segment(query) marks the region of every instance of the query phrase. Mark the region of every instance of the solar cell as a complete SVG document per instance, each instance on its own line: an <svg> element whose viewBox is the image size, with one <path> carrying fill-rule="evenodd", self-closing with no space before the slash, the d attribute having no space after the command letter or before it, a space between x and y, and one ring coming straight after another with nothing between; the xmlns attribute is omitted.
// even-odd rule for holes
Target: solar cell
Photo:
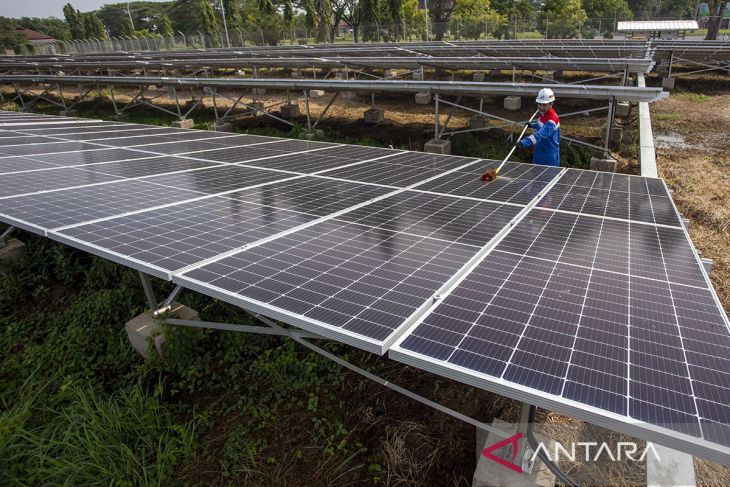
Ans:
<svg viewBox="0 0 730 487"><path fill-rule="evenodd" d="M154 176L147 179L158 184L210 194L214 194L244 188L248 186L290 178L291 174L254 168L235 166L219 166L221 167L208 168L175 174Z"/></svg>
<svg viewBox="0 0 730 487"><path fill-rule="evenodd" d="M48 154L39 154L24 156L27 159L66 167L73 166L82 166L107 162L131 160L149 157L148 154L139 151L117 148L104 148L96 147L91 150L76 151ZM0 157L0 161L5 160Z"/></svg>
<svg viewBox="0 0 730 487"><path fill-rule="evenodd" d="M8 157L0 157L0 174L3 174L21 171L41 169L58 167L57 165L50 163L37 161L19 156L10 156Z"/></svg>

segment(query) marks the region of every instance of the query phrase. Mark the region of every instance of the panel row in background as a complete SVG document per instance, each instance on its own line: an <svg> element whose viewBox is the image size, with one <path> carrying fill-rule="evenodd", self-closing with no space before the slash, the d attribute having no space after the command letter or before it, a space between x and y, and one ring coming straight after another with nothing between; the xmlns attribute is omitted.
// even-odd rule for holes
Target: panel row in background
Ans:
<svg viewBox="0 0 730 487"><path fill-rule="evenodd" d="M439 374L589 420L597 418L614 429L726 463L730 462L730 336L727 317L704 271L684 228L670 228L535 208L421 321L390 350L390 357Z"/></svg>

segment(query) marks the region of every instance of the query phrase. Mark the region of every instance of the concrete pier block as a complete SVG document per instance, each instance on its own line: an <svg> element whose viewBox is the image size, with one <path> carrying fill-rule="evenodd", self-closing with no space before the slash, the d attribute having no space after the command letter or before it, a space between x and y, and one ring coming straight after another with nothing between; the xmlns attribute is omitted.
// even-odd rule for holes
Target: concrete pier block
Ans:
<svg viewBox="0 0 730 487"><path fill-rule="evenodd" d="M474 73L473 74L473 82L484 82L486 79L486 74L483 72L476 72Z"/></svg>
<svg viewBox="0 0 730 487"><path fill-rule="evenodd" d="M248 105L245 109L244 113L256 116L257 115L262 114L260 113L264 111L264 106L262 103L258 102L254 102L246 104Z"/></svg>
<svg viewBox="0 0 730 487"><path fill-rule="evenodd" d="M412 74L412 79L416 81L421 81L424 79L423 72L419 70L418 71L414 71Z"/></svg>
<svg viewBox="0 0 730 487"><path fill-rule="evenodd" d="M221 122L219 123L215 123L213 126L212 130L218 132L232 132L233 130L232 124L227 122Z"/></svg>
<svg viewBox="0 0 730 487"><path fill-rule="evenodd" d="M619 146L623 140L623 128L614 126L611 130L611 135L609 141L609 146L614 147ZM602 128L601 136L603 141L604 139L605 141L607 126L605 123Z"/></svg>
<svg viewBox="0 0 730 487"><path fill-rule="evenodd" d="M150 340L156 354L162 359L163 353L164 336L161 332L161 322L155 318L151 310L137 316L125 324L125 329L132 347L146 359L150 358ZM183 305L177 302L173 302L169 314L177 319L194 320L200 320L199 314L194 310Z"/></svg>
<svg viewBox="0 0 730 487"><path fill-rule="evenodd" d="M473 116L470 120L470 128L475 129L483 129L487 127L488 127L488 119L484 117L478 116Z"/></svg>
<svg viewBox="0 0 730 487"><path fill-rule="evenodd" d="M280 113L282 117L288 119L292 119L300 115L299 105L294 103L290 103L288 104L282 105L280 109Z"/></svg>
<svg viewBox="0 0 730 487"><path fill-rule="evenodd" d="M648 487L683 486L692 486L697 485L694 466L693 457L686 453L677 451L655 443L653 445L657 455L647 454L646 459L646 482Z"/></svg>
<svg viewBox="0 0 730 487"><path fill-rule="evenodd" d="M325 95L325 91L323 90L310 90L309 93L309 98L316 99L323 97Z"/></svg>
<svg viewBox="0 0 730 487"><path fill-rule="evenodd" d="M78 114L77 110L73 109L66 109L68 110L63 110L59 111L59 116L75 117L79 115Z"/></svg>
<svg viewBox="0 0 730 487"><path fill-rule="evenodd" d="M179 120L171 122L171 127L176 128L192 129L194 125L194 120L190 118L186 118L186 119Z"/></svg>
<svg viewBox="0 0 730 487"><path fill-rule="evenodd" d="M520 110L521 106L521 97L515 96L509 96L504 98L504 109L512 111Z"/></svg>
<svg viewBox="0 0 730 487"><path fill-rule="evenodd" d="M451 154L451 140L441 140L437 141L434 139L432 139L424 145L424 152L449 155Z"/></svg>
<svg viewBox="0 0 730 487"><path fill-rule="evenodd" d="M714 260L709 258L702 258L701 261L703 267L708 275L710 275L712 271L712 267L714 262Z"/></svg>
<svg viewBox="0 0 730 487"><path fill-rule="evenodd" d="M471 487L509 486L522 487L552 487L555 483L555 476L543 462L537 459L534 464L531 473L519 473L503 466L480 453L485 449L517 433L517 426L494 418L492 426L505 432L505 437L499 436L493 433L486 435L480 435L477 429L477 441L478 459ZM553 441L539 434L535 434L536 441L543 443L549 451L554 451L555 445ZM511 463L511 452L505 447L490 453L496 456L504 456L507 461ZM515 458L514 463L522 463ZM520 441L527 441L523 437Z"/></svg>
<svg viewBox="0 0 730 487"><path fill-rule="evenodd" d="M304 138L308 140L312 140L316 138L320 138L324 136L324 130L320 129L314 129L310 131L309 131L304 134Z"/></svg>
<svg viewBox="0 0 730 487"><path fill-rule="evenodd" d="M4 245L0 244L0 263L5 263L16 260L22 252L26 245L21 241L15 238L9 238Z"/></svg>
<svg viewBox="0 0 730 487"><path fill-rule="evenodd" d="M432 95L428 92L421 92L415 94L415 103L421 105L426 105L430 104L432 100Z"/></svg>
<svg viewBox="0 0 730 487"><path fill-rule="evenodd" d="M371 108L364 112L364 121L367 123L378 123L384 121L384 109Z"/></svg>
<svg viewBox="0 0 730 487"><path fill-rule="evenodd" d="M291 72L291 78L299 79L302 78L302 74L301 70L297 69L292 69Z"/></svg>
<svg viewBox="0 0 730 487"><path fill-rule="evenodd" d="M554 81L554 71L549 71L543 75L544 81Z"/></svg>
<svg viewBox="0 0 730 487"><path fill-rule="evenodd" d="M623 102L619 102L616 104L615 115L616 117L623 118L628 117L630 112L630 103L625 101L621 101Z"/></svg>
<svg viewBox="0 0 730 487"><path fill-rule="evenodd" d="M617 167L617 161L611 158L605 159L600 158L596 157L591 157L590 164L590 170L608 172L615 172Z"/></svg>
<svg viewBox="0 0 730 487"><path fill-rule="evenodd" d="M335 79L340 80L347 80L348 78L348 73L345 71L336 71L335 74Z"/></svg>
<svg viewBox="0 0 730 487"><path fill-rule="evenodd" d="M662 78L662 88L667 91L670 91L674 89L675 85L675 78L673 77L664 77L666 78Z"/></svg>
<svg viewBox="0 0 730 487"><path fill-rule="evenodd" d="M340 97L345 100L349 101L353 101L357 100L357 92L343 91L344 92L340 92Z"/></svg>

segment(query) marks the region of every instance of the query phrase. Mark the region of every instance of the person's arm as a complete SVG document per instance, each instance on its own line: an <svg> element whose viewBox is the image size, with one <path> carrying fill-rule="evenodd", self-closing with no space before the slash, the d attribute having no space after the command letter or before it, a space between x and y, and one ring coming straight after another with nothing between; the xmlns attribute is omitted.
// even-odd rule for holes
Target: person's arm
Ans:
<svg viewBox="0 0 730 487"><path fill-rule="evenodd" d="M521 140L520 143L525 148L532 146L545 139L551 137L557 128L557 126L554 121L550 120L543 124L542 127L533 134Z"/></svg>

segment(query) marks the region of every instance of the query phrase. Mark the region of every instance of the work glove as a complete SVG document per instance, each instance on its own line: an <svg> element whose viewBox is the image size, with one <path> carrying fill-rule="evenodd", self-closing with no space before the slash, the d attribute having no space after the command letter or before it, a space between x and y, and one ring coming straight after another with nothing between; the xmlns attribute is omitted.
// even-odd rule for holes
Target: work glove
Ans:
<svg viewBox="0 0 730 487"><path fill-rule="evenodd" d="M529 138L524 138L518 142L524 148L528 148L531 146L531 142Z"/></svg>
<svg viewBox="0 0 730 487"><path fill-rule="evenodd" d="M532 123L528 122L526 123L525 124L525 128L528 129L532 128L531 124Z"/></svg>

